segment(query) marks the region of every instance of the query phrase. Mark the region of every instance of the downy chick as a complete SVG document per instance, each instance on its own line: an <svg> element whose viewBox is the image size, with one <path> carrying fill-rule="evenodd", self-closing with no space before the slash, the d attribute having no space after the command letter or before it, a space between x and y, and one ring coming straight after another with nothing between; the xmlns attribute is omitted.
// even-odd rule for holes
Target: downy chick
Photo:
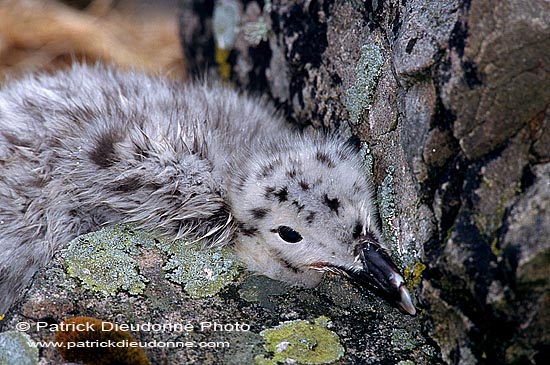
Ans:
<svg viewBox="0 0 550 365"><path fill-rule="evenodd" d="M53 75L30 76L4 86L0 93L0 281L0 314L7 310L39 268L46 264L57 250L76 236L113 223L130 223L168 237L198 240L211 245L231 244L250 270L291 284L309 287L316 286L326 271L341 273L374 290L405 312L414 315L415 310L401 274L385 251L380 232L375 223L376 212L372 188L357 152L336 135L302 134L292 130L270 104L219 85L181 84L132 72L123 72L100 66L75 65L72 69Z"/></svg>

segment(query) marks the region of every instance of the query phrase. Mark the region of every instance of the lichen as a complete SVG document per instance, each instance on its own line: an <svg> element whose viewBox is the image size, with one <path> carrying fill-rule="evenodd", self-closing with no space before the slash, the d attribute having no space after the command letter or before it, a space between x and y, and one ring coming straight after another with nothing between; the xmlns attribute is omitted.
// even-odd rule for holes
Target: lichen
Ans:
<svg viewBox="0 0 550 365"><path fill-rule="evenodd" d="M416 287L420 282L422 276L422 272L426 269L426 265L420 261L416 261L413 265L407 267L404 271L404 276L407 283L408 289L412 291L414 287Z"/></svg>
<svg viewBox="0 0 550 365"><path fill-rule="evenodd" d="M0 365L9 365L13 364L24 365L33 365L38 364L38 348L30 346L31 339L27 334L14 331L7 331L0 334Z"/></svg>
<svg viewBox="0 0 550 365"><path fill-rule="evenodd" d="M259 365L270 364L292 363L305 364L329 364L335 362L343 356L344 352L344 348L340 343L338 335L326 328L330 325L330 320L326 317L321 316L313 321L298 320L285 322L275 327L259 332L265 341L264 348L268 351L273 354L273 358L267 358L261 354L255 358L255 363Z"/></svg>
<svg viewBox="0 0 550 365"><path fill-rule="evenodd" d="M215 47L215 61L218 67L218 73L222 79L227 80L229 79L231 71L231 66L229 63L229 59L230 51L228 50L222 49L218 47Z"/></svg>
<svg viewBox="0 0 550 365"><path fill-rule="evenodd" d="M244 39L252 45L256 46L263 41L267 41L269 33L271 29L269 25L265 21L263 17L260 17L257 21L245 23L242 27L243 35L244 35Z"/></svg>
<svg viewBox="0 0 550 365"><path fill-rule="evenodd" d="M382 226L384 237L389 240L393 247L398 248L398 239L400 231L399 226L396 225L397 219L397 212L395 200L396 196L394 185L394 166L389 166L386 170L386 174L377 192L377 198L379 206L380 214L382 221ZM403 254L403 251L398 253Z"/></svg>
<svg viewBox="0 0 550 365"><path fill-rule="evenodd" d="M213 15L213 25L214 39L217 47L224 50L228 50L232 48L238 33L238 26L240 21L239 6L235 0L218 0L215 5Z"/></svg>
<svg viewBox="0 0 550 365"><path fill-rule="evenodd" d="M105 295L111 295L121 290L127 291L131 294L142 294L147 279L137 272L137 262L132 256L140 253L137 247L138 241L130 229L120 226L114 226L78 237L69 243L67 247L61 251L67 272L70 276L79 280L86 289Z"/></svg>
<svg viewBox="0 0 550 365"><path fill-rule="evenodd" d="M62 250L62 254L67 272L70 276L79 280L85 288L102 295L111 295L121 290L127 291L131 294L141 294L148 279L138 272L138 263L134 256L140 254L140 248L148 250L156 250L161 252L167 261L163 267L166 272L165 278L184 286L187 293L193 298L201 298L215 295L238 275L238 269L236 257L229 249L215 248L202 248L199 244L189 245L183 240L173 241L153 238L149 233L134 229L130 226L119 225L103 229L93 233L81 236L70 242L68 246Z"/></svg>
<svg viewBox="0 0 550 365"><path fill-rule="evenodd" d="M372 177L373 173L374 158L370 149L370 145L366 142L362 142L361 145L361 155L363 158L363 163L369 175L369 177Z"/></svg>
<svg viewBox="0 0 550 365"><path fill-rule="evenodd" d="M373 103L374 95L384 60L379 47L373 44L366 44L361 49L361 55L355 67L355 82L347 91L347 95L345 100L345 104L348 110L350 117L351 124L358 124L362 119L365 113L369 110Z"/></svg>
<svg viewBox="0 0 550 365"><path fill-rule="evenodd" d="M162 267L166 272L166 278L184 286L185 291L193 298L201 298L213 296L230 283L231 283L238 274L238 268L236 256L228 249L219 247L213 248L202 248L197 244L188 245L183 241L176 241L170 248L164 247L164 251L170 254L170 260Z"/></svg>
<svg viewBox="0 0 550 365"><path fill-rule="evenodd" d="M229 58L230 52L235 42L238 33L240 20L240 12L238 3L234 0L221 0L216 2L213 14L213 28L215 44L215 61L218 67L218 72L222 79L229 80L231 67L229 63Z"/></svg>
<svg viewBox="0 0 550 365"><path fill-rule="evenodd" d="M270 0L265 0L262 10L262 16L259 16L258 21L249 22L245 23L241 28L243 33L244 39L252 45L256 46L262 41L267 41L269 33L271 30L270 24L265 20L270 18L270 14L272 11L272 4Z"/></svg>
<svg viewBox="0 0 550 365"><path fill-rule="evenodd" d="M491 243L490 248L491 252L497 257L501 256L501 255L503 251L499 246L498 237L494 237Z"/></svg>

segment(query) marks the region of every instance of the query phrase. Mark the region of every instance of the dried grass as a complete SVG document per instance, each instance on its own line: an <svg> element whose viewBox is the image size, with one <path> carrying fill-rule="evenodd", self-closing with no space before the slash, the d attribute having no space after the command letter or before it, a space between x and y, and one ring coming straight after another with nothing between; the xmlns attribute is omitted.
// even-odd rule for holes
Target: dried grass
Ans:
<svg viewBox="0 0 550 365"><path fill-rule="evenodd" d="M123 68L134 68L150 73L159 73L180 79L184 78L185 70L178 39L178 34L176 14L158 13L141 16L124 14L113 7L111 0L95 0L85 10L80 11L54 1L20 0L1 0L0 5L0 84L4 79L15 77L21 74L37 70L49 71L66 66L74 61L85 61L90 63L100 60L106 63L111 63Z"/></svg>

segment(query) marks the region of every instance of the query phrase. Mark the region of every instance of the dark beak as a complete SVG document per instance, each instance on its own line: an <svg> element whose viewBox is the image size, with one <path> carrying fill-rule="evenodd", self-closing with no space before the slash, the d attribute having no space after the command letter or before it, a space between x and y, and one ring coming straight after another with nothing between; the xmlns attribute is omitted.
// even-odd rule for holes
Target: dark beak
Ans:
<svg viewBox="0 0 550 365"><path fill-rule="evenodd" d="M406 287L404 279L391 259L382 247L376 241L369 237L360 237L360 243L356 249L356 253L361 261L363 267L360 271L352 270L345 270L346 274L359 285L366 287L398 308L404 313L412 315L416 315L416 310L412 302L410 294Z"/></svg>

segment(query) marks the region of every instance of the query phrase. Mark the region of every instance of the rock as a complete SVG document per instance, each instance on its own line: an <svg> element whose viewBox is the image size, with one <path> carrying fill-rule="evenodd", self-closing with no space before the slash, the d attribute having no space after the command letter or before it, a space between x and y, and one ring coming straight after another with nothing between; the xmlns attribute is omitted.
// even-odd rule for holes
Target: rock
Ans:
<svg viewBox="0 0 550 365"><path fill-rule="evenodd" d="M546 109L550 98L550 72L543 65L550 63L550 5L544 1L534 1L527 4L518 0L503 2L493 1L472 1L469 6L467 18L462 20L456 35L447 54L448 60L445 65L444 76L448 81L441 84L441 96L446 108L453 111L457 118L453 125L454 133L461 145L463 151L469 159L477 159L497 147L503 145L538 113Z"/></svg>
<svg viewBox="0 0 550 365"><path fill-rule="evenodd" d="M533 166L534 182L517 201L507 218L502 243L502 256L507 266L515 269L515 277L510 278L509 286L500 287L494 292L490 292L489 299L493 307L497 308L516 320L517 326L516 343L510 343L506 351L506 363L530 362L543 363L548 355L548 345L550 339L550 279L550 218L550 163Z"/></svg>
<svg viewBox="0 0 550 365"><path fill-rule="evenodd" d="M39 271L23 299L0 322L0 361L3 351L28 357L28 362L63 363L59 351L52 347L41 347L39 352L27 343L53 340L57 329L66 318L85 316L90 321L117 324L139 342L147 345L143 349L153 364L181 364L193 362L203 364L251 364L276 359L296 358L299 363L309 364L336 363L343 364L376 363L390 358L405 361L414 359L415 364L432 364L432 354L437 351L421 334L421 325L418 317L405 316L372 294L336 277L327 277L318 288L309 290L293 288L261 276L252 276L241 269L241 275L237 277L231 252L227 250L205 250L157 240L147 234L127 227L116 226L74 239L47 267ZM290 348L284 353L279 340L281 325L285 328ZM89 339L95 341L114 339L113 335ZM24 334L15 331L23 329L20 323L29 324ZM116 264L112 257L122 257L123 265ZM279 346L280 353L272 354L272 346ZM92 278L87 271L92 268L97 272ZM108 287L103 274L111 278ZM310 320L316 327L309 331ZM288 321L299 325L287 327ZM136 277L141 285L134 285ZM297 345L307 342L305 348ZM317 342L323 348L315 349Z"/></svg>
<svg viewBox="0 0 550 365"><path fill-rule="evenodd" d="M38 364L38 349L29 345L30 337L24 333L22 333L15 331L8 331L0 333L0 364L7 364L34 365Z"/></svg>

